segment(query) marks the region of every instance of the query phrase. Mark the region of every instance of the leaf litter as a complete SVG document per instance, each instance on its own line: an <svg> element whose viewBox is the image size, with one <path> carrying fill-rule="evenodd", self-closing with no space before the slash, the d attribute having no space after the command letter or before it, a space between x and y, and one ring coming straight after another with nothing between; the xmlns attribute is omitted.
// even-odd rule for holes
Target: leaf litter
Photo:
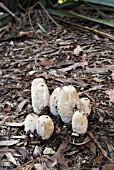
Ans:
<svg viewBox="0 0 114 170"><path fill-rule="evenodd" d="M113 74L114 66L114 62L113 49L109 48L113 45L113 41L101 37L97 38L90 33L85 33L81 31L67 28L55 28L54 26L44 25L46 28L47 34L39 32L42 39L38 40L29 26L23 28L22 33L18 28L18 26L14 24L10 33L10 38L3 37L4 42L1 39L0 50L0 72L1 80L0 89L1 93L0 100L0 150L2 149L0 156L0 164L1 168L11 168L16 170L25 169L30 169L35 168L40 170L49 169L59 170L66 169L81 169L83 170L88 169L97 170L103 168L104 170L113 168L114 136L114 113L113 98L114 78ZM30 89L32 80L37 77L43 77L48 85L50 93L57 87L61 87L64 85L69 85L73 84L82 97L89 96L92 106L92 112L88 119L89 119L89 123L88 132L84 135L77 137L72 135L71 126L63 123L60 118L53 117L48 110L44 111L47 114L53 119L55 126L54 132L51 138L46 141L44 141L35 134L34 136L28 136L25 134L23 126L25 118L28 114L33 113L31 102L31 96ZM45 148L49 148L54 151L52 156L43 154ZM33 152L36 146L40 147L42 151L34 158ZM96 26L105 32L107 32L106 28L99 25ZM37 11L34 11L36 16Z"/></svg>

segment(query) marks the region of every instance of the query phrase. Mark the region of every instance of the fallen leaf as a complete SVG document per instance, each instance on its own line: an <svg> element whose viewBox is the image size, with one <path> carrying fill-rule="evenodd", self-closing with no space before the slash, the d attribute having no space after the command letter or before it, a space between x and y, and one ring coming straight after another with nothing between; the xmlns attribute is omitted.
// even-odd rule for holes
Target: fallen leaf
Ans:
<svg viewBox="0 0 114 170"><path fill-rule="evenodd" d="M57 151L53 156L49 157L49 159L47 159L46 164L47 167L50 168L55 167L53 166L58 164L58 170L63 170L68 169L68 165L66 161L64 159L64 155L63 154L68 144L68 140L67 139L63 139L62 142Z"/></svg>
<svg viewBox="0 0 114 170"><path fill-rule="evenodd" d="M5 141L0 141L0 146L11 146L18 143L20 141L18 140L3 140Z"/></svg>
<svg viewBox="0 0 114 170"><path fill-rule="evenodd" d="M12 127L20 127L24 126L24 122L16 123L18 122L6 122L5 125Z"/></svg>
<svg viewBox="0 0 114 170"><path fill-rule="evenodd" d="M21 31L18 33L20 34L15 37L21 37L29 35L32 31L29 31L25 32Z"/></svg>
<svg viewBox="0 0 114 170"><path fill-rule="evenodd" d="M38 170L44 170L44 166L38 163L36 164L34 164L35 169Z"/></svg>
<svg viewBox="0 0 114 170"><path fill-rule="evenodd" d="M93 79L94 81L99 83L103 81L102 79L95 77Z"/></svg>
<svg viewBox="0 0 114 170"><path fill-rule="evenodd" d="M82 66L83 68L83 62L79 62L77 63L76 63L67 67L61 68L63 69L58 69L58 71L60 71L64 72L69 71L73 69L77 69L75 68L78 67Z"/></svg>
<svg viewBox="0 0 114 170"><path fill-rule="evenodd" d="M114 147L111 141L106 137L102 138L104 139L104 141L107 145L110 155L110 156L112 159L113 161L114 159Z"/></svg>
<svg viewBox="0 0 114 170"><path fill-rule="evenodd" d="M114 80L114 70L111 75L112 76L112 80Z"/></svg>
<svg viewBox="0 0 114 170"><path fill-rule="evenodd" d="M44 155L49 155L50 154L51 155L55 153L55 152L52 148L46 147L43 152Z"/></svg>
<svg viewBox="0 0 114 170"><path fill-rule="evenodd" d="M114 163L111 163L104 165L102 169L103 170L114 170Z"/></svg>
<svg viewBox="0 0 114 170"><path fill-rule="evenodd" d="M27 151L25 147L17 147L18 152L22 154L23 158L23 162L26 158L27 156Z"/></svg>
<svg viewBox="0 0 114 170"><path fill-rule="evenodd" d="M73 53L75 56L79 56L80 52L84 51L83 50L80 46L79 44L74 50Z"/></svg>
<svg viewBox="0 0 114 170"><path fill-rule="evenodd" d="M103 156L102 154L98 155L93 161L93 165L95 166L96 164L100 164L101 160L102 162Z"/></svg>
<svg viewBox="0 0 114 170"><path fill-rule="evenodd" d="M23 108L28 101L28 99L26 99L20 103L17 107L16 110L17 112L21 112Z"/></svg>
<svg viewBox="0 0 114 170"><path fill-rule="evenodd" d="M12 107L10 103L6 103L3 108L5 113L7 113L11 111Z"/></svg>
<svg viewBox="0 0 114 170"><path fill-rule="evenodd" d="M109 96L110 102L114 103L114 89L112 90L106 91L106 94L110 95Z"/></svg>
<svg viewBox="0 0 114 170"><path fill-rule="evenodd" d="M46 60L42 60L38 62L37 61L38 66L52 66L54 63L54 59L44 59Z"/></svg>
<svg viewBox="0 0 114 170"><path fill-rule="evenodd" d="M15 165L17 165L16 161L12 154L9 152L8 152L4 153L4 154L10 162L11 162Z"/></svg>

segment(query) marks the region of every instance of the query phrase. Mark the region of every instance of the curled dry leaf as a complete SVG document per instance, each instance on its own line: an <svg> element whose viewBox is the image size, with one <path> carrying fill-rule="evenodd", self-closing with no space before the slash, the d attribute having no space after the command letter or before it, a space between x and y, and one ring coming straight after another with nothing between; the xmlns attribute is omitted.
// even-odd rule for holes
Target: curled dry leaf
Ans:
<svg viewBox="0 0 114 170"><path fill-rule="evenodd" d="M88 126L88 120L86 114L82 111L77 111L73 114L72 121L72 128L73 132L77 133L78 134L82 134L86 133Z"/></svg>
<svg viewBox="0 0 114 170"><path fill-rule="evenodd" d="M114 70L111 75L112 76L112 80L114 80Z"/></svg>
<svg viewBox="0 0 114 170"><path fill-rule="evenodd" d="M110 102L114 103L114 89L112 90L107 91L105 92L109 95L110 101Z"/></svg>
<svg viewBox="0 0 114 170"><path fill-rule="evenodd" d="M83 50L80 46L79 44L74 50L73 53L75 56L79 56L80 52L84 51Z"/></svg>
<svg viewBox="0 0 114 170"><path fill-rule="evenodd" d="M20 103L17 107L16 110L17 112L21 112L23 108L28 101L28 99L26 99Z"/></svg>
<svg viewBox="0 0 114 170"><path fill-rule="evenodd" d="M12 154L13 153L7 152L5 153L4 153L8 160L14 164L15 165L17 165L17 163L15 159Z"/></svg>
<svg viewBox="0 0 114 170"><path fill-rule="evenodd" d="M36 124L36 129L39 136L44 140L49 139L51 136L54 130L54 124L52 119L47 115L43 115L39 117Z"/></svg>
<svg viewBox="0 0 114 170"><path fill-rule="evenodd" d="M5 141L0 141L0 146L11 146L18 143L20 141L18 140L3 140Z"/></svg>
<svg viewBox="0 0 114 170"><path fill-rule="evenodd" d="M55 154L52 156L48 158L50 159L47 159L46 164L47 167L51 169L52 167L53 169L54 165L58 165L58 169L63 170L68 169L68 165L64 158L64 152L68 144L68 140L67 139L63 139L61 144L58 149L56 153L55 151Z"/></svg>
<svg viewBox="0 0 114 170"><path fill-rule="evenodd" d="M103 170L114 170L114 163L111 163L104 165L102 169Z"/></svg>
<svg viewBox="0 0 114 170"><path fill-rule="evenodd" d="M61 91L58 99L58 112L61 118L64 123L68 123L71 122L73 114L76 108L80 108L80 102L78 94L76 90L73 86L69 85L71 86L64 86Z"/></svg>
<svg viewBox="0 0 114 170"><path fill-rule="evenodd" d="M6 122L5 125L12 127L20 127L24 126L24 122L16 123L18 122Z"/></svg>
<svg viewBox="0 0 114 170"><path fill-rule="evenodd" d="M31 132L29 133L34 133L34 132L36 128L36 123L38 119L38 116L32 113L32 114L27 115L27 117L26 117L24 125L25 125L25 131L26 133Z"/></svg>

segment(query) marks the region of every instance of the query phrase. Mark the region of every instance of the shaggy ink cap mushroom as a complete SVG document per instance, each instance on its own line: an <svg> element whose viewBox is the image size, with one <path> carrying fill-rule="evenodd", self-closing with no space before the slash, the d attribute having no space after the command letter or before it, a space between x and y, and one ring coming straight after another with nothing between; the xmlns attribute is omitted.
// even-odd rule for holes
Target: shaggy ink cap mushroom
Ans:
<svg viewBox="0 0 114 170"><path fill-rule="evenodd" d="M73 132L75 132L77 134L85 134L87 130L88 126L88 120L86 114L81 110L76 111L73 115L72 120L72 128Z"/></svg>
<svg viewBox="0 0 114 170"><path fill-rule="evenodd" d="M58 99L60 94L61 88L59 87L55 89L52 93L50 97L50 104L49 102L50 107L50 111L54 116L58 116L58 105L57 107L58 103Z"/></svg>
<svg viewBox="0 0 114 170"><path fill-rule="evenodd" d="M48 88L46 84L44 83L40 83L38 84L34 84L35 86L33 87L32 85L31 90L32 104L33 109L36 114L40 114L43 109L47 106L49 105L49 100L50 96Z"/></svg>
<svg viewBox="0 0 114 170"><path fill-rule="evenodd" d="M72 119L73 114L75 110L76 109L80 107L80 102L78 94L75 88L71 85L67 86L64 86L60 92L60 94L58 100L58 105L57 103L58 108L58 112L61 118L64 123L70 123Z"/></svg>
<svg viewBox="0 0 114 170"><path fill-rule="evenodd" d="M41 115L38 119L36 125L36 130L38 135L44 140L46 140L50 138L54 130L54 124L52 119L47 115Z"/></svg>

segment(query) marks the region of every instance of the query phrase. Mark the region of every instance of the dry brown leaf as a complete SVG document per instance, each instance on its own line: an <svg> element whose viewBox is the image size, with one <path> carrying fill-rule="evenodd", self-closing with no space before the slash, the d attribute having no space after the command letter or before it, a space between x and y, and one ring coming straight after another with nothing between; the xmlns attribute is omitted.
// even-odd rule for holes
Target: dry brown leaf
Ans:
<svg viewBox="0 0 114 170"><path fill-rule="evenodd" d="M20 31L19 35L15 36L17 37L21 37L29 35L32 31L28 31L26 32Z"/></svg>
<svg viewBox="0 0 114 170"><path fill-rule="evenodd" d="M49 168L53 168L55 166L53 165L58 165L58 170L63 170L68 169L68 167L67 163L64 159L64 155L63 154L68 144L68 140L67 139L63 139L62 142L57 151L54 155L48 158L46 162L46 166Z"/></svg>
<svg viewBox="0 0 114 170"><path fill-rule="evenodd" d="M79 63L74 63L74 64L67 67L61 68L63 69L58 69L58 71L60 71L64 72L69 71L73 69L77 69L75 68L78 67L82 66L83 68L84 64L83 66L83 62L77 62Z"/></svg>
<svg viewBox="0 0 114 170"><path fill-rule="evenodd" d="M112 80L114 80L114 70L111 75L112 76Z"/></svg>
<svg viewBox="0 0 114 170"><path fill-rule="evenodd" d="M110 95L109 96L110 102L114 103L114 89L112 90L106 91L106 94Z"/></svg>
<svg viewBox="0 0 114 170"><path fill-rule="evenodd" d="M102 169L103 170L114 170L114 163L111 163L104 165Z"/></svg>
<svg viewBox="0 0 114 170"><path fill-rule="evenodd" d="M98 155L93 161L93 165L95 166L96 164L100 164L101 160L102 162L103 156L102 154Z"/></svg>
<svg viewBox="0 0 114 170"><path fill-rule="evenodd" d="M84 51L83 50L80 46L79 44L74 50L73 53L75 56L79 56L80 52Z"/></svg>
<svg viewBox="0 0 114 170"><path fill-rule="evenodd" d="M0 146L11 146L18 143L20 141L18 140L3 140L5 141L0 141Z"/></svg>
<svg viewBox="0 0 114 170"><path fill-rule="evenodd" d="M4 154L10 162L11 162L15 165L17 165L16 161L12 154L9 152L8 152L4 153Z"/></svg>
<svg viewBox="0 0 114 170"><path fill-rule="evenodd" d="M44 169L43 165L42 165L38 163L36 164L34 164L34 166L36 170L44 170Z"/></svg>
<svg viewBox="0 0 114 170"><path fill-rule="evenodd" d="M103 138L105 142L107 145L110 155L110 156L112 159L113 161L114 159L114 147L112 142L106 137Z"/></svg>
<svg viewBox="0 0 114 170"><path fill-rule="evenodd" d="M24 126L24 122L16 123L18 122L6 122L5 125L12 127L20 127Z"/></svg>
<svg viewBox="0 0 114 170"><path fill-rule="evenodd" d="M23 108L28 101L28 99L26 99L20 103L17 107L16 110L17 112L21 112Z"/></svg>
<svg viewBox="0 0 114 170"><path fill-rule="evenodd" d="M44 59L46 60L42 60L38 62L37 61L38 66L52 66L54 64L54 60L56 59Z"/></svg>
<svg viewBox="0 0 114 170"><path fill-rule="evenodd" d="M10 103L6 103L3 108L5 110L3 111L7 113L11 111L12 107Z"/></svg>

